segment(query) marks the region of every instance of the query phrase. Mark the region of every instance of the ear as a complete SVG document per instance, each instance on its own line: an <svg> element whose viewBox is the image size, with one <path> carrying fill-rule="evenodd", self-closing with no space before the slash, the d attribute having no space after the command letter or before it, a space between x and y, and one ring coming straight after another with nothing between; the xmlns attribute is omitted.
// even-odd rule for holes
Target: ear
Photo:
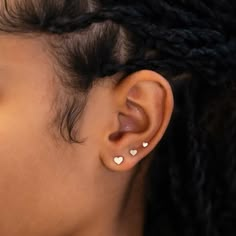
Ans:
<svg viewBox="0 0 236 236"><path fill-rule="evenodd" d="M158 144L165 132L170 120L173 109L174 103L172 90L170 85L166 79L156 72L149 70L141 70L130 75L126 78L123 79L121 83L115 86L110 94L110 98L112 102L112 106L110 114L110 122L105 133L106 136L102 144L100 158L104 165L111 170L116 171L127 171L131 169L151 152ZM147 142L148 146L144 147L142 146L143 142ZM131 155L130 150L136 150L131 152L134 154L137 151L136 155ZM114 159L116 157L117 162L121 161L121 163L116 163Z"/></svg>

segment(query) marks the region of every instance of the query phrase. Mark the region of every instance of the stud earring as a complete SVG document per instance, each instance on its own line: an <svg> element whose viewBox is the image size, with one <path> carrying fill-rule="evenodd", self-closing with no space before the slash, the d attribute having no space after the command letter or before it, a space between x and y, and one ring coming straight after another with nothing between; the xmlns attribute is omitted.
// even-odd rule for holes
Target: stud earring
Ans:
<svg viewBox="0 0 236 236"><path fill-rule="evenodd" d="M124 157L120 156L116 157L114 157L114 162L118 165L119 165L124 161Z"/></svg>
<svg viewBox="0 0 236 236"><path fill-rule="evenodd" d="M148 146L150 144L147 142L143 142L142 146L144 147L144 148Z"/></svg>
<svg viewBox="0 0 236 236"><path fill-rule="evenodd" d="M137 150L133 149L131 151L130 149L130 153L133 157L134 156L139 152Z"/></svg>
<svg viewBox="0 0 236 236"><path fill-rule="evenodd" d="M130 152L131 155L133 156L137 155L138 151L135 149L131 149ZM144 148L148 146L150 144L147 142L143 142L142 145Z"/></svg>

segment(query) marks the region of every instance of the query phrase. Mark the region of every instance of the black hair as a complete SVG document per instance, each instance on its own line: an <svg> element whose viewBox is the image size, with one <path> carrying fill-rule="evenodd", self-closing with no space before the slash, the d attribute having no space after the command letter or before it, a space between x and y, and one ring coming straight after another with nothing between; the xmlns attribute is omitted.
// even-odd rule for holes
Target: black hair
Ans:
<svg viewBox="0 0 236 236"><path fill-rule="evenodd" d="M164 137L151 154L153 158L147 178L145 236L163 235L174 236L178 235L185 236L225 236L236 235L236 229L236 94L235 78L236 74L236 4L234 0L142 0L138 1L128 0L15 0L13 5L4 0L1 7L0 18L0 31L23 35L44 36L49 46L51 54L61 69L63 76L59 76L64 86L71 91L73 98L62 111L60 124L68 128L68 141L79 142L72 135L73 128L84 106L75 99L77 91L87 94L95 82L104 80L119 72L119 76L113 83L119 83L129 74L140 69L151 69L163 75L168 81L173 89L175 104L173 115Z"/></svg>

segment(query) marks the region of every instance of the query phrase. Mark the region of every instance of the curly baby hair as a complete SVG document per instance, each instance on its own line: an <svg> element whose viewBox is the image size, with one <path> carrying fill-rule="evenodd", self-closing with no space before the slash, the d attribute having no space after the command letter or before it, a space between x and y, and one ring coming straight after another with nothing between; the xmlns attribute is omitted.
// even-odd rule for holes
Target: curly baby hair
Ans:
<svg viewBox="0 0 236 236"><path fill-rule="evenodd" d="M75 126L86 104L86 96L94 83L102 81L117 73L118 75L113 82L117 85L130 73L143 69L148 69L158 72L167 79L173 90L175 105L170 124L162 140L150 155L153 157L147 177L145 236L163 235L174 236L232 236L236 234L236 100L236 2L232 0L124 0L17 0L11 1L5 0L0 3L0 32L17 34L23 37L34 37L44 41L48 52L55 63L55 71L69 99L59 109L55 119L65 140L69 142L83 143L75 138Z"/></svg>

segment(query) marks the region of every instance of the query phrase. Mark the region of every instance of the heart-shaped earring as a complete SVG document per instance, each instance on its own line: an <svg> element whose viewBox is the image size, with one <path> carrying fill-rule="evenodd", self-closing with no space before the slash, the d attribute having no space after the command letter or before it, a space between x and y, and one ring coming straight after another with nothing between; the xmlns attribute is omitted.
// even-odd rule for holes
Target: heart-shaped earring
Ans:
<svg viewBox="0 0 236 236"><path fill-rule="evenodd" d="M144 148L148 146L150 144L147 142L143 142L143 144L142 144Z"/></svg>
<svg viewBox="0 0 236 236"><path fill-rule="evenodd" d="M136 155L138 151L134 149L132 149L131 151L130 149L130 153L133 157L134 156Z"/></svg>
<svg viewBox="0 0 236 236"><path fill-rule="evenodd" d="M114 157L114 162L118 165L120 165L124 160L125 159L121 156L117 157Z"/></svg>

